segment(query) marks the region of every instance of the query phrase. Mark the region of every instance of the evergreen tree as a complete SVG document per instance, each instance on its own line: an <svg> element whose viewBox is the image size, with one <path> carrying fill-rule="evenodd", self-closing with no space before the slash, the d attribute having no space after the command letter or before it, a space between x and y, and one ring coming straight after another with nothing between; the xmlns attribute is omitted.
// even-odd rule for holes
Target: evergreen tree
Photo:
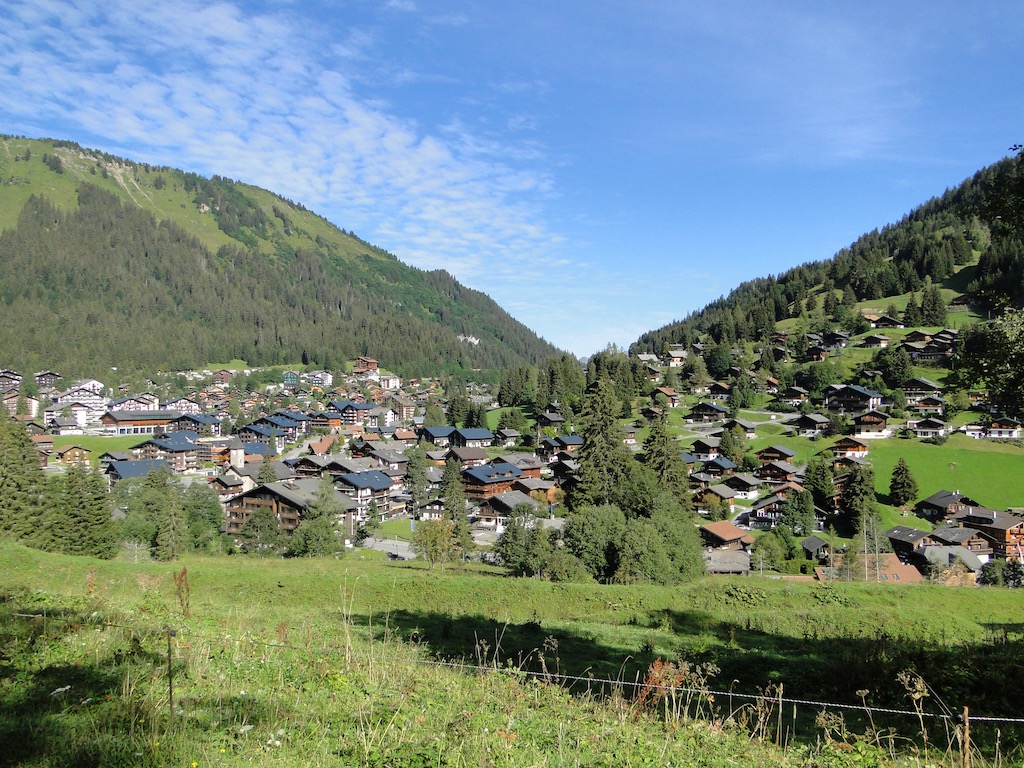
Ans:
<svg viewBox="0 0 1024 768"><path fill-rule="evenodd" d="M806 472L804 486L811 492L814 503L826 510L834 509L834 500L835 488L833 470L828 460L824 457L818 457L810 461Z"/></svg>
<svg viewBox="0 0 1024 768"><path fill-rule="evenodd" d="M781 507L780 524L786 527L794 536L807 536L815 531L815 519L813 497L811 491L802 491L785 500Z"/></svg>
<svg viewBox="0 0 1024 768"><path fill-rule="evenodd" d="M889 491L890 501L896 506L904 506L914 500L918 493L918 486L904 458L900 457L895 466L892 473Z"/></svg>
<svg viewBox="0 0 1024 768"><path fill-rule="evenodd" d="M271 456L268 452L262 461L258 471L256 480L258 485L267 485L278 481L278 479Z"/></svg>
<svg viewBox="0 0 1024 768"><path fill-rule="evenodd" d="M44 484L37 454L25 430L12 420L0 415L0 488L4 489L0 496L0 536L7 535L28 544L34 544L40 531L40 504Z"/></svg>
<svg viewBox="0 0 1024 768"><path fill-rule="evenodd" d="M159 560L167 561L172 560L191 550L192 543L188 519L179 493L173 488L165 495L163 505L158 512L156 538L154 556Z"/></svg>
<svg viewBox="0 0 1024 768"><path fill-rule="evenodd" d="M436 402L432 402L425 408L423 424L426 427L444 426L448 424L444 411Z"/></svg>
<svg viewBox="0 0 1024 768"><path fill-rule="evenodd" d="M529 423L525 415L519 407L512 407L502 413L497 424L499 430L504 429L515 430L525 435L529 430Z"/></svg>
<svg viewBox="0 0 1024 768"><path fill-rule="evenodd" d="M406 471L405 485L411 499L411 510L414 517L427 501L429 485L427 474L427 465L426 456L421 446L417 445L406 451L405 455L408 459Z"/></svg>
<svg viewBox="0 0 1024 768"><path fill-rule="evenodd" d="M852 467L847 476L840 497L840 509L850 522L855 526L858 531L862 531L877 515L877 508L874 484L873 472L870 466L859 466Z"/></svg>
<svg viewBox="0 0 1024 768"><path fill-rule="evenodd" d="M582 402L581 411L578 421L579 431L584 441L579 451L579 471L569 499L570 508L599 505L615 501L628 474L633 460L623 442L623 436L618 421L620 406L610 382L605 378L590 387Z"/></svg>
<svg viewBox="0 0 1024 768"><path fill-rule="evenodd" d="M188 523L193 548L219 551L221 538L220 532L223 521L223 512L216 492L204 483L193 483L184 491L182 501Z"/></svg>
<svg viewBox="0 0 1024 768"><path fill-rule="evenodd" d="M114 553L113 527L104 481L98 474L79 465L70 466L60 481L52 535L56 548L66 554L110 558Z"/></svg>
<svg viewBox="0 0 1024 768"><path fill-rule="evenodd" d="M458 555L464 559L473 551L474 547L466 509L466 498L462 480L462 470L460 462L454 458L450 458L446 463L442 477L442 494L445 517L452 523L453 546Z"/></svg>
<svg viewBox="0 0 1024 768"><path fill-rule="evenodd" d="M462 426L470 410L470 405L464 388L460 387L458 388L453 388L448 399L448 405L446 411L447 424L458 427Z"/></svg>
<svg viewBox="0 0 1024 768"><path fill-rule="evenodd" d="M667 426L663 418L656 418L651 422L648 436L644 443L644 463L653 471L661 486L672 494L688 509L692 509L692 498L690 489L688 469L682 460L679 448L667 431Z"/></svg>
<svg viewBox="0 0 1024 768"><path fill-rule="evenodd" d="M563 539L566 551L579 559L593 578L602 582L610 581L619 568L619 548L625 528L626 518L621 509L612 505L577 508L566 521L563 532Z"/></svg>
<svg viewBox="0 0 1024 768"><path fill-rule="evenodd" d="M259 507L247 516L242 525L238 538L246 554L265 557L278 556L283 545L283 535L276 515L268 507Z"/></svg>

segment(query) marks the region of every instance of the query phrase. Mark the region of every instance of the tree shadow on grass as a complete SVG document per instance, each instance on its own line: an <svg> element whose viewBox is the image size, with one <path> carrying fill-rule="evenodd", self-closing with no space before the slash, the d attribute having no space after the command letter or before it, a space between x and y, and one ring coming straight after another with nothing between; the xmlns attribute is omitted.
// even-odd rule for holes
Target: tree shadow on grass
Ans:
<svg viewBox="0 0 1024 768"><path fill-rule="evenodd" d="M148 692L152 685L164 685L167 659L163 649L164 630L109 628L101 615L86 608L45 605L45 616L38 601L10 595L0 596L0 768L23 765L86 768L102 766L153 766L179 761L173 749L190 741L188 733L206 724L179 716L172 733L169 727L170 717L166 702L161 707ZM243 713L247 722L258 723L270 718L265 706L250 697L246 700L190 701L189 706ZM83 651L82 631L104 633L101 653ZM186 671L183 659L172 660L175 677L184 680Z"/></svg>

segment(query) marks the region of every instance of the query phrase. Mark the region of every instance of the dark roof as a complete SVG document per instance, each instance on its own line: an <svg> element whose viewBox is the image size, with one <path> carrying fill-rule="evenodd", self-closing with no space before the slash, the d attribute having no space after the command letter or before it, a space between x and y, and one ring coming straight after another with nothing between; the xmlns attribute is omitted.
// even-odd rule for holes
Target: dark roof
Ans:
<svg viewBox="0 0 1024 768"><path fill-rule="evenodd" d="M156 460L116 461L111 462L107 470L107 474L114 476L119 479L124 479L144 477L152 471L158 471L165 468L170 468L165 460L160 459Z"/></svg>
<svg viewBox="0 0 1024 768"><path fill-rule="evenodd" d="M493 440L494 435L489 429L483 428L461 428L454 431L464 440Z"/></svg>
<svg viewBox="0 0 1024 768"><path fill-rule="evenodd" d="M886 531L886 535L890 540L915 545L920 541L928 536L927 532L908 526L896 526Z"/></svg>
<svg viewBox="0 0 1024 768"><path fill-rule="evenodd" d="M337 477L336 480L344 483L358 489L385 490L391 487L391 479L381 471L375 470L370 471L342 474Z"/></svg>
<svg viewBox="0 0 1024 768"><path fill-rule="evenodd" d="M487 484L507 481L516 479L522 474L522 470L512 464L504 463L490 464L464 469L462 474L480 483Z"/></svg>

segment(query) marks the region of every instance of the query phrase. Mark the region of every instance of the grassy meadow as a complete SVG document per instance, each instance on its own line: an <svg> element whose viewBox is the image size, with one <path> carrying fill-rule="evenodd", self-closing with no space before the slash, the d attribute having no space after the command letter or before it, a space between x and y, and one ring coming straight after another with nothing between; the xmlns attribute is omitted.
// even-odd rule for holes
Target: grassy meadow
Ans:
<svg viewBox="0 0 1024 768"><path fill-rule="evenodd" d="M1024 595L1006 590L708 578L677 588L544 583L472 568L428 569L420 562L190 558L174 564L132 564L50 555L0 543L0 765L176 765L501 766L570 765L754 765L809 766L960 765L939 721L929 720L932 744L928 755L911 750L919 727L916 717L874 721L892 737L869 732L871 723L846 710L822 721L817 707L779 706L737 698L744 693L912 709L913 700L895 678L910 669L928 684L922 711L934 715L968 706L976 714L1016 714ZM994 765L994 730L978 724L976 765ZM998 740L1004 766L1019 758L1013 730L1003 727ZM640 687L658 658L675 665L654 667L672 693ZM442 665L450 659L490 669L490 673ZM170 652L174 703L172 723L167 648Z"/></svg>

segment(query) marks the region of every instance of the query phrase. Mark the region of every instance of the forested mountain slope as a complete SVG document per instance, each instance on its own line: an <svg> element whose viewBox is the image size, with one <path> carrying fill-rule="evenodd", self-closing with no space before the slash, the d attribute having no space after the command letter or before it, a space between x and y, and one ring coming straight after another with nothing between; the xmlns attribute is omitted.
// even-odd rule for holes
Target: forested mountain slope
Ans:
<svg viewBox="0 0 1024 768"><path fill-rule="evenodd" d="M1006 305L1019 307L1024 299L1024 160L1017 155L994 164L919 207L897 223L866 234L830 259L804 264L779 275L755 279L741 284L731 293L683 319L643 334L633 346L633 351L660 353L666 344L689 343L707 337L724 344L767 338L778 321L800 316L810 301L815 302L882 300L886 298L923 290L928 279L965 293L973 307L992 310ZM951 279L963 265L971 265L957 274L955 283ZM834 315L826 305L825 315Z"/></svg>
<svg viewBox="0 0 1024 768"><path fill-rule="evenodd" d="M356 355L371 355L401 375L432 375L481 369L494 371L534 363L559 353L482 293L463 286L445 271L419 271L305 209L267 191L218 177L210 179L168 168L138 164L65 142L2 137L0 143L0 332L3 366L33 370L49 367L93 376L112 367L143 371L190 368L215 360L244 359L255 365L295 363L304 358L322 367L339 366ZM459 335L476 337L478 345L458 339Z"/></svg>

